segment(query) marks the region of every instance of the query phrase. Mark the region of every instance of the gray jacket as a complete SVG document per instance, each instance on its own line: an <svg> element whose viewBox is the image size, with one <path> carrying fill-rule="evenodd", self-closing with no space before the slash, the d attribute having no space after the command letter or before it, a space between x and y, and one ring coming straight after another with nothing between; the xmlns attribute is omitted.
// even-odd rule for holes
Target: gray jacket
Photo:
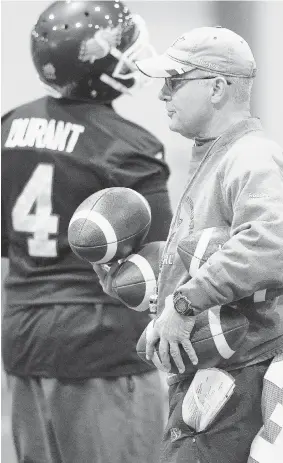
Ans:
<svg viewBox="0 0 283 463"><path fill-rule="evenodd" d="M255 303L250 296L259 291L283 285L283 156L280 147L264 135L259 120L251 118L234 125L213 143L194 169L173 218L163 258L158 287L158 314L163 310L165 298L185 282L186 291L197 313L218 305L228 304L247 297L250 303L240 308L249 320L249 331L243 344L226 364L227 369L233 369L260 362L283 351L283 307L278 305L278 298ZM229 227L230 236L227 242L218 250L190 277L182 262L177 250L179 242L186 237L211 227ZM194 152L191 165L195 166Z"/></svg>

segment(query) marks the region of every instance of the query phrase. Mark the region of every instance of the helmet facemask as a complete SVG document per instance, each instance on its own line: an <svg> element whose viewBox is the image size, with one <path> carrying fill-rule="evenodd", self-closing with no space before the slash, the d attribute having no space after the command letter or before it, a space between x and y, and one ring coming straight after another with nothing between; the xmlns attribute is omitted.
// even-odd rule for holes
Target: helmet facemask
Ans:
<svg viewBox="0 0 283 463"><path fill-rule="evenodd" d="M138 35L135 41L126 51L122 52L115 47L110 50L110 54L115 57L118 61L117 65L112 74L112 78L122 80L134 79L135 83L131 88L127 88L126 93L129 93L150 83L151 79L146 76L139 71L135 63L136 61L151 57L156 54L154 47L150 44L148 32L145 22L139 15L133 15L133 21L137 29Z"/></svg>

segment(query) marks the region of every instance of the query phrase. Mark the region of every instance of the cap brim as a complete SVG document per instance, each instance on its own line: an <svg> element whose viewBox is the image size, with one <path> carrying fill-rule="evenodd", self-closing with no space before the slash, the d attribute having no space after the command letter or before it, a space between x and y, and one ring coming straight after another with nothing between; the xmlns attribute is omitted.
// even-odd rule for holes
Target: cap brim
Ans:
<svg viewBox="0 0 283 463"><path fill-rule="evenodd" d="M167 54L163 54L151 58L143 59L145 60L136 61L136 64L139 70L144 74L149 77L156 78L164 78L185 73L195 69L195 67L191 65L185 65L171 58Z"/></svg>

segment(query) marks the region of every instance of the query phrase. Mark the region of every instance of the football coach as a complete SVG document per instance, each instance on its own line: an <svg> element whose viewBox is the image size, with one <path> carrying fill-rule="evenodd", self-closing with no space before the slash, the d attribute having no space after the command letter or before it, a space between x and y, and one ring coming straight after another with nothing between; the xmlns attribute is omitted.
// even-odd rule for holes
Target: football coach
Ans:
<svg viewBox="0 0 283 463"><path fill-rule="evenodd" d="M228 360L225 369L234 377L236 386L232 396L206 431L197 433L182 420L182 402L194 375L186 375L180 351L182 345L194 365L199 361L190 342L190 336L197 314L212 307L226 305L250 296L257 292L283 284L283 157L281 148L265 135L259 119L251 116L250 107L251 92L256 70L256 63L250 47L244 39L232 31L221 27L200 27L180 36L164 54L136 62L139 70L149 77L166 79L158 98L165 103L170 129L194 141L189 170L188 183L181 198L171 225L158 284L157 315L152 332L147 341L147 358L153 358L155 343L159 341L159 355L164 368L170 371L170 355L178 367L179 374L168 375L170 408L168 425L165 431L161 459L162 463L245 463L258 461L249 455L252 442L263 424L261 402L264 377L273 359L283 352L283 308L279 306L277 297L270 301L263 300L242 309L250 324L243 346ZM185 237L209 228L229 226L229 240L188 280L177 252L178 243Z"/></svg>

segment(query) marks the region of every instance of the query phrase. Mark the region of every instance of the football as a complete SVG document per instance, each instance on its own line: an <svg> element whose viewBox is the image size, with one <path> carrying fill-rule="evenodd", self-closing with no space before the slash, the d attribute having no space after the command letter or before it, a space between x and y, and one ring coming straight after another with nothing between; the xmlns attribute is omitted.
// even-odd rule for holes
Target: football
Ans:
<svg viewBox="0 0 283 463"><path fill-rule="evenodd" d="M151 221L151 212L149 204L145 198L137 192L129 188L119 187L113 187L101 190L93 194L83 201L74 213L70 221L68 229L68 238L71 249L79 257L93 263L101 264L110 263L126 257L137 250L142 246L150 227Z"/></svg>
<svg viewBox="0 0 283 463"><path fill-rule="evenodd" d="M249 325L248 320L242 312L246 307L266 301L270 301L283 294L283 287L276 287L257 291L252 295L224 306L216 306L197 314L195 324L190 337L193 346L199 361L195 367L184 350L180 345L181 353L185 367L185 373L194 373L197 369L218 367L225 366L225 362L230 359L243 342L247 333ZM200 267L210 259L217 258L217 251L223 247L230 237L229 227L211 227L189 235L179 242L177 250L190 277L193 278ZM159 370L163 369L159 356L157 341L152 361L146 360L146 340L153 327L154 321L151 321L142 334L136 346L137 353L146 363L154 364ZM171 358L171 373L178 373L178 369Z"/></svg>
<svg viewBox="0 0 283 463"><path fill-rule="evenodd" d="M191 342L198 358L198 364L194 367L184 349L180 345L180 349L185 368L185 373L194 373L197 369L204 368L221 367L222 363L231 358L234 353L244 340L248 329L249 323L246 317L240 312L227 305L217 306L202 312L197 315L195 324L191 334ZM148 335L153 328L154 319L152 320L143 332L137 343L136 350L141 359L148 363L153 364L158 368L162 370L162 365L159 358L158 347L156 343L153 361L146 360L146 340ZM179 373L173 359L171 359L171 368L170 373Z"/></svg>
<svg viewBox="0 0 283 463"><path fill-rule="evenodd" d="M112 289L116 292L118 298L128 307L137 311L143 311L148 309L150 296L155 293L159 271L159 267L164 247L165 247L165 242L161 241L162 242L152 242L144 245L138 252L139 253L132 254L124 260L113 275Z"/></svg>

